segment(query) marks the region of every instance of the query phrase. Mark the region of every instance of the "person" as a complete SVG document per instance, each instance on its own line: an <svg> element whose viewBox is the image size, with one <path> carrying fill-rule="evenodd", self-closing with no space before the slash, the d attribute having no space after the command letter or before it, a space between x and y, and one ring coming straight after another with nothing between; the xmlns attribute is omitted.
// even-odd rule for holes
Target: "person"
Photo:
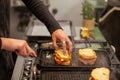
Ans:
<svg viewBox="0 0 120 80"><path fill-rule="evenodd" d="M68 45L69 51L70 54L72 50L72 43L68 37L64 32L58 23L55 19L51 14L46 6L39 0L22 0L31 12L41 21L45 24L48 30L52 36L53 43L53 47L54 45L55 49L58 49L58 47L56 43L58 40L62 42L62 47L63 45L64 54L66 52L66 48Z"/></svg>
<svg viewBox="0 0 120 80"><path fill-rule="evenodd" d="M18 55L22 55L20 56L26 57L30 55L34 55L32 56L37 57L37 53L36 55L35 51L32 50L29 46L25 40L20 40L9 38L3 38L3 36L0 40L1 49L3 49L9 51L13 51Z"/></svg>
<svg viewBox="0 0 120 80"><path fill-rule="evenodd" d="M9 37L9 16L10 4L10 0L0 0L0 16L1 14L0 21L0 49L1 47L0 54L0 80L10 80L11 74L9 70L9 66L10 67L13 65L10 63L10 59L8 57L12 55L6 51L10 51L15 52L15 53L24 57L27 57L32 54L33 56L37 57L36 53L33 51L25 40L21 40L10 38ZM52 37L53 43L54 48L57 49L58 49L57 41L61 41L62 42L62 46L65 54L67 48L66 48L67 46L70 54L72 50L72 43L68 36L65 33L53 16L52 16L46 6L39 0L22 0L28 8L39 20L45 24L50 33ZM7 68L6 66L7 64ZM13 70L13 67L12 68Z"/></svg>

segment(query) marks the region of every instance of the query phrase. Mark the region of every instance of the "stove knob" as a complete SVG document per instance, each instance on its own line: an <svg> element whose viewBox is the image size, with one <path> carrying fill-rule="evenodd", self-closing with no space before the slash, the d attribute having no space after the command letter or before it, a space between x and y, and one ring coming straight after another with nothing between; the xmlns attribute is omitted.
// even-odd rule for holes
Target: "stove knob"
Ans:
<svg viewBox="0 0 120 80"><path fill-rule="evenodd" d="M24 80L30 80L29 77L25 77L25 76L21 79Z"/></svg>
<svg viewBox="0 0 120 80"><path fill-rule="evenodd" d="M28 65L26 65L24 69L28 71L29 71L31 67Z"/></svg>
<svg viewBox="0 0 120 80"><path fill-rule="evenodd" d="M29 76L30 72L31 71L24 71L23 75L24 73L24 76Z"/></svg>
<svg viewBox="0 0 120 80"><path fill-rule="evenodd" d="M37 75L40 75L41 73L41 71L39 69L37 72Z"/></svg>
<svg viewBox="0 0 120 80"><path fill-rule="evenodd" d="M31 65L32 63L32 61L27 61L24 63Z"/></svg>

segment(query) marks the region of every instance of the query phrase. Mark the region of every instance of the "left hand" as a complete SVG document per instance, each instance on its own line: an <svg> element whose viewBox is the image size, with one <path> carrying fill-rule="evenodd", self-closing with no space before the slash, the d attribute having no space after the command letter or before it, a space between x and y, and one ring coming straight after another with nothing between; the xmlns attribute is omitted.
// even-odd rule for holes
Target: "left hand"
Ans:
<svg viewBox="0 0 120 80"><path fill-rule="evenodd" d="M53 45L55 49L59 49L58 48L57 42L58 40L62 42L63 51L65 54L68 46L69 51L68 49L69 53L73 52L72 51L72 43L68 36L66 35L62 29L58 29L52 33L52 35Z"/></svg>
<svg viewBox="0 0 120 80"><path fill-rule="evenodd" d="M27 56L31 55L35 57L37 57L37 56L34 50L33 51L31 47L30 49L30 47L26 41L25 40L21 40L9 38L1 38L2 42L2 47L0 48L8 51L12 51L16 52L17 55L20 55L24 57L29 57Z"/></svg>

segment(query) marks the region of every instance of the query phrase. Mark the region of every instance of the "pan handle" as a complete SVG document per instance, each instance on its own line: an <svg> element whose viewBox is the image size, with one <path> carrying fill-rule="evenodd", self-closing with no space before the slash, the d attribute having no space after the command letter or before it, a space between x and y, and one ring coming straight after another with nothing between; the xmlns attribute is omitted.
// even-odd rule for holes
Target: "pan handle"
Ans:
<svg viewBox="0 0 120 80"><path fill-rule="evenodd" d="M116 52L116 50L114 46L112 44L111 47L114 53Z"/></svg>
<svg viewBox="0 0 120 80"><path fill-rule="evenodd" d="M109 53L110 59L113 59L115 54L115 50L114 46L110 45L103 48L103 49L107 50Z"/></svg>
<svg viewBox="0 0 120 80"><path fill-rule="evenodd" d="M111 66L111 68L116 68L120 69L120 63L113 63Z"/></svg>

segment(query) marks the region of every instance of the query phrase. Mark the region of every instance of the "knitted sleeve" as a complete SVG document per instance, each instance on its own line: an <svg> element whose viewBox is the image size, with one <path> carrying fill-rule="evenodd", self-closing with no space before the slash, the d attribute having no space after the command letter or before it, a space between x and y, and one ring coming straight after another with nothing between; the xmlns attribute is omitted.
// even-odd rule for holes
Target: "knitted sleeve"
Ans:
<svg viewBox="0 0 120 80"><path fill-rule="evenodd" d="M62 29L58 23L55 19L51 14L48 9L43 3L41 0L22 0L28 8L39 20L45 24L51 35L55 30L59 29Z"/></svg>
<svg viewBox="0 0 120 80"><path fill-rule="evenodd" d="M0 50L2 46L2 41L0 37Z"/></svg>

